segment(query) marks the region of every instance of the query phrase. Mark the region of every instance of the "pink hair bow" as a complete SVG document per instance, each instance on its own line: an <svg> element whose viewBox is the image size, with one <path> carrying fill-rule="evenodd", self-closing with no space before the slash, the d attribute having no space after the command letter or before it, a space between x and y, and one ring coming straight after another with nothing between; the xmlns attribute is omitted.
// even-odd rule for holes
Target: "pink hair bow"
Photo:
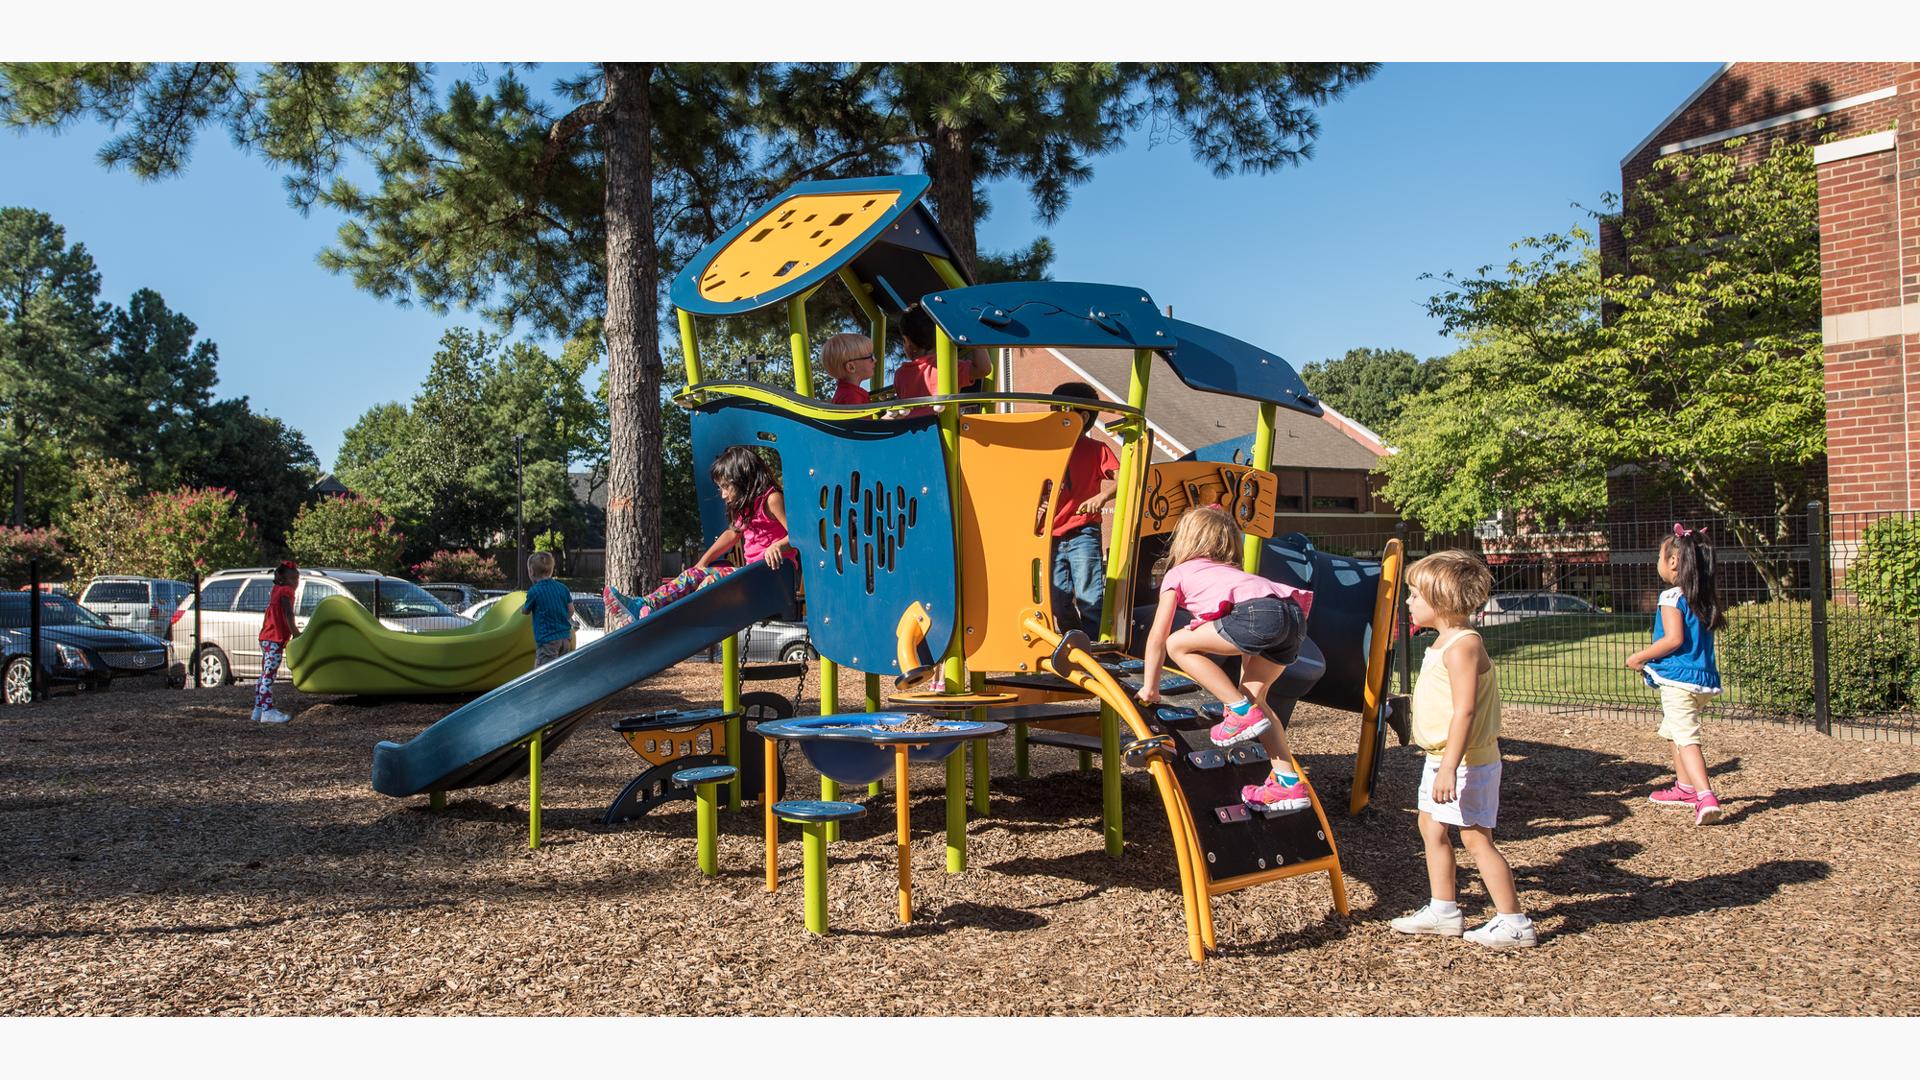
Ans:
<svg viewBox="0 0 1920 1080"><path fill-rule="evenodd" d="M1707 531L1704 527L1699 529L1691 529L1677 522L1673 526L1673 536L1684 538L1697 537L1705 540Z"/></svg>

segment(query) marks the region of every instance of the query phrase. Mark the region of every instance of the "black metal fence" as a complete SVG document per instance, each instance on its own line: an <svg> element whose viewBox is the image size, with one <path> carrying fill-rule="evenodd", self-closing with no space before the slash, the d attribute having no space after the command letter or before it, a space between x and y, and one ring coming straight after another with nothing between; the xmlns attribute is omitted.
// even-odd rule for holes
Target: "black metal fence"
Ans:
<svg viewBox="0 0 1920 1080"><path fill-rule="evenodd" d="M1802 514L1685 520L1688 528L1704 528L1716 552L1716 587L1729 622L1715 637L1724 688L1713 709L1723 717L1802 725L1858 736L1912 738L1920 729L1920 522L1912 511L1830 515L1816 502ZM1494 598L1479 617L1479 629L1498 667L1504 700L1535 709L1642 716L1658 709L1656 693L1624 661L1652 640L1659 594L1667 587L1656 566L1660 543L1674 529L1672 520L1615 520L1575 529L1514 534L1499 528L1439 535L1402 522L1395 530L1309 536L1321 549L1371 557L1398 534L1413 560L1440 549L1468 549L1486 561L1494 576ZM1413 634L1402 656L1401 682L1416 671L1432 634Z"/></svg>

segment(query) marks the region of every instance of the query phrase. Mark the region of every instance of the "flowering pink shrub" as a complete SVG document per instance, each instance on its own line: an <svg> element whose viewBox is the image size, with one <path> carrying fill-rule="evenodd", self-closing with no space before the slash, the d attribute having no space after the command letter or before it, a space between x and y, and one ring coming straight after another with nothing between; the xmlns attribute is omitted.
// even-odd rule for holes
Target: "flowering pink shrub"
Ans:
<svg viewBox="0 0 1920 1080"><path fill-rule="evenodd" d="M128 572L183 579L237 566L257 565L261 559L260 541L234 491L224 488L182 488L171 491L150 493L139 500L129 540Z"/></svg>
<svg viewBox="0 0 1920 1080"><path fill-rule="evenodd" d="M458 551L438 550L411 569L419 580L429 582L456 582L470 584L481 588L498 587L506 585L506 577L493 556L481 554L469 548Z"/></svg>
<svg viewBox="0 0 1920 1080"><path fill-rule="evenodd" d="M37 559L40 563L40 575L43 582L65 576L70 570L68 553L62 542L63 538L56 528L32 529L0 526L0 586L15 588L27 584L29 576L29 562Z"/></svg>

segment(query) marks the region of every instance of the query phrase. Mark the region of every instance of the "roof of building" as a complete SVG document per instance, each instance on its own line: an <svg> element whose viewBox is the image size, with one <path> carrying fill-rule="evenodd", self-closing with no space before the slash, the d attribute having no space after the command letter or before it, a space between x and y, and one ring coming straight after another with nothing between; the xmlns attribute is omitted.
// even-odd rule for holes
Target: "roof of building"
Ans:
<svg viewBox="0 0 1920 1080"><path fill-rule="evenodd" d="M1252 431L1258 409L1248 402L1193 390L1178 379L1161 357L1153 357L1147 413L1161 449L1174 448L1173 457ZM1276 436L1273 463L1276 468L1373 469L1381 456L1340 426L1347 420L1329 407L1325 417L1316 418L1286 409L1276 409ZM1109 400L1125 401L1133 354L1119 350L1056 349L1048 351L1079 372Z"/></svg>
<svg viewBox="0 0 1920 1080"><path fill-rule="evenodd" d="M352 494L351 490L340 481L335 474L329 472L321 475L314 485L313 490L316 494L329 495L341 495Z"/></svg>

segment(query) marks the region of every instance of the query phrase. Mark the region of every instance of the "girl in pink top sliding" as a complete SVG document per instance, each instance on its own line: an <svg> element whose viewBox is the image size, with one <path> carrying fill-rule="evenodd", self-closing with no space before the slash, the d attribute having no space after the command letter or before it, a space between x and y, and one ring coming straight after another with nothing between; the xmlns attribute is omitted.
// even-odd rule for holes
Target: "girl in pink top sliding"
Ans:
<svg viewBox="0 0 1920 1080"><path fill-rule="evenodd" d="M1269 721L1266 695L1274 680L1296 659L1305 634L1312 594L1241 570L1231 562L1241 550L1241 534L1228 513L1217 505L1189 511L1182 519L1171 544L1169 567L1162 581L1159 603L1145 647L1143 681L1138 700L1155 703L1163 665L1170 656L1178 668L1225 704L1222 721L1209 731L1214 744L1225 747L1257 736L1274 767L1263 785L1243 787L1242 799L1250 806L1271 812L1294 812L1311 806L1311 796L1290 753L1283 727ZM1242 660L1238 686L1211 657L1238 654ZM1193 618L1186 628L1173 630L1177 608L1185 608Z"/></svg>
<svg viewBox="0 0 1920 1080"><path fill-rule="evenodd" d="M710 564L740 544L747 564L757 559L777 568L783 560L797 561L797 552L792 548L786 522L784 498L770 465L751 447L735 445L717 455L710 468L710 476L727 508L730 523L695 565L643 598L629 598L608 584L606 595L637 619L728 574L735 568L725 564L710 568Z"/></svg>

